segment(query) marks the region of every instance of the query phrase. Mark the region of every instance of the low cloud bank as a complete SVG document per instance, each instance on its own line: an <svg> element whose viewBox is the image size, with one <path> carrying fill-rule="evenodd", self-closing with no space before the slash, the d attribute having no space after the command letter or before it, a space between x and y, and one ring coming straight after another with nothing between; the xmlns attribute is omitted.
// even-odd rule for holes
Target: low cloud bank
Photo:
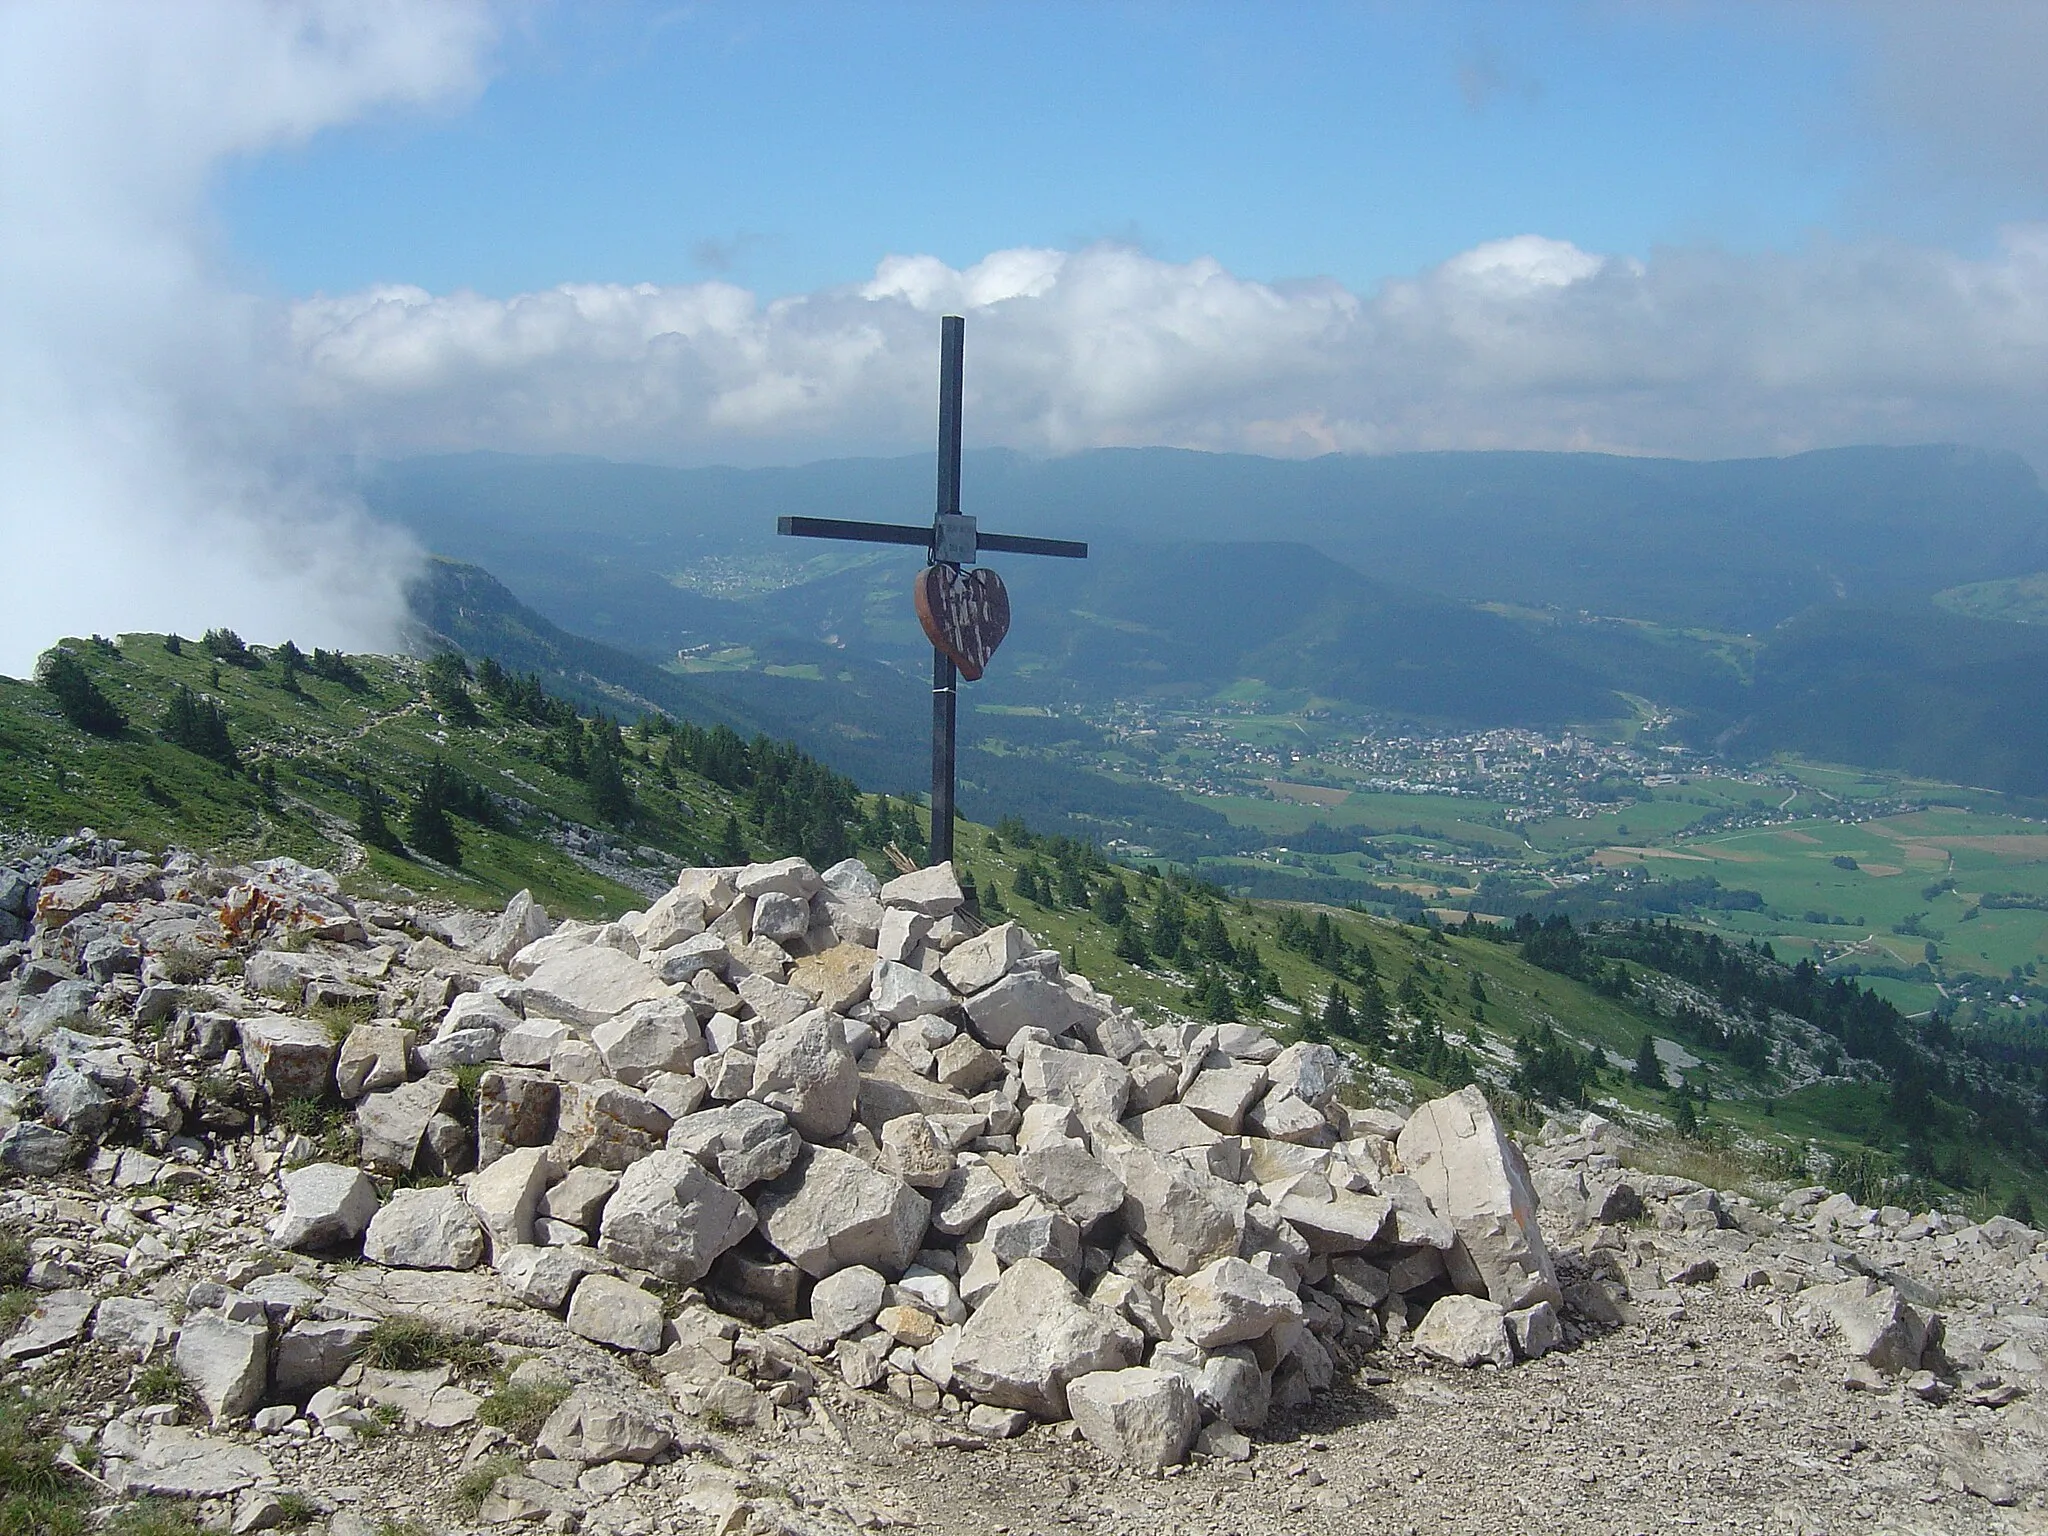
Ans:
<svg viewBox="0 0 2048 1536"><path fill-rule="evenodd" d="M151 627L193 631L224 622L260 639L357 645L388 643L402 614L403 585L419 556L405 537L370 521L350 498L291 466L308 462L297 365L279 306L240 294L215 271L205 207L209 178L229 158L287 144L375 109L458 100L475 88L491 22L479 5L398 0L190 0L164 7L68 0L0 8L0 505L0 672L25 675L38 652L63 634Z"/></svg>
<svg viewBox="0 0 2048 1536"><path fill-rule="evenodd" d="M1534 234L1483 244L1419 275L1360 294L1328 282L1261 284L1202 260L1176 265L1124 247L1000 251L961 271L925 256L887 258L868 282L766 302L733 285L575 285L503 299L393 287L297 303L289 321L306 410L346 432L349 446L384 453L475 447L740 463L918 449L930 437L938 314L969 314L970 431L975 440L1055 453L1108 445L1162 444L1280 454L1463 448L1575 449L1705 456L1785 453L1819 445L1953 439L2041 454L2048 392L2048 225L2014 228L1983 258L1894 244L1833 244L1762 256L1673 248L1641 260L1595 254Z"/></svg>

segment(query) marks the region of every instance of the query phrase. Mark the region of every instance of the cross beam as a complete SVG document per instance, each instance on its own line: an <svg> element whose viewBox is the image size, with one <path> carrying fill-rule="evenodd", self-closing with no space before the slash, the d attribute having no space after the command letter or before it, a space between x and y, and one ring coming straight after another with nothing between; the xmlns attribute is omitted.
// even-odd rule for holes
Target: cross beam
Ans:
<svg viewBox="0 0 2048 1536"><path fill-rule="evenodd" d="M778 535L926 547L931 563L955 566L974 565L982 551L1086 559L1089 547L1083 542L979 532L975 518L960 513L961 413L964 368L964 318L946 315L942 320L942 348L939 398L937 504L933 522L928 526L795 516L777 518ZM947 862L953 857L957 672L952 657L934 647L930 864Z"/></svg>

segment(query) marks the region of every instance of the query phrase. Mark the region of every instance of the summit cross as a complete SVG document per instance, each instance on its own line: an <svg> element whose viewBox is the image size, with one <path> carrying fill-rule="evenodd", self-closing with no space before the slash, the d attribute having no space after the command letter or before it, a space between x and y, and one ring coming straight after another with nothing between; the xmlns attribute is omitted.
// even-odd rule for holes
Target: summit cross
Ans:
<svg viewBox="0 0 2048 1536"><path fill-rule="evenodd" d="M1089 547L1081 542L979 532L975 518L960 511L964 318L946 315L943 319L938 410L937 505L930 526L795 516L778 517L778 535L925 546L930 560L916 582L915 599L920 620L933 645L931 831L928 863L936 865L953 858L957 679L976 680L1009 627L1008 597L997 575L987 567L973 569L982 551L1085 559Z"/></svg>

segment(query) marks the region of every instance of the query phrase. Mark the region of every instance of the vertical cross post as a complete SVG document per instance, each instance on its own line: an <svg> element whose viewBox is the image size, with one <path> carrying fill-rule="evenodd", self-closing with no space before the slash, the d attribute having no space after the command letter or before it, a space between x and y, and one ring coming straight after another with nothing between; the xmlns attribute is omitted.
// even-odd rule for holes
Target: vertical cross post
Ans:
<svg viewBox="0 0 2048 1536"><path fill-rule="evenodd" d="M776 530L781 535L924 547L933 565L949 567L957 578L960 567L976 564L980 550L1074 559L1088 557L1086 542L979 532L975 519L961 515L961 429L963 382L964 317L946 315L942 320L942 348L938 419L937 496L933 522L928 527L803 516L779 516ZM936 632L929 629L934 645L932 701L932 770L930 864L943 863L953 858L958 666L939 642Z"/></svg>
<svg viewBox="0 0 2048 1536"><path fill-rule="evenodd" d="M953 859L957 706L957 672L953 658L935 648L933 667L933 707L931 819L929 862L934 865ZM964 367L964 317L946 315L942 322L942 351L938 409L937 496L934 527L935 550L939 518L960 513L962 433L961 425Z"/></svg>

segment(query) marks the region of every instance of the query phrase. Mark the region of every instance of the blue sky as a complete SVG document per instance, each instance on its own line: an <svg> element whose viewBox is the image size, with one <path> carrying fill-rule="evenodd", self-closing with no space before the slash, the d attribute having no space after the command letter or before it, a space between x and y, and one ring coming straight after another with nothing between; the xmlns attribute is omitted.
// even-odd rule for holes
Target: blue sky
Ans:
<svg viewBox="0 0 2048 1536"><path fill-rule="evenodd" d="M0 669L23 672L52 634L233 623L251 636L373 647L391 639L418 551L366 518L341 465L471 449L741 465L931 451L939 315L968 316L967 442L1051 455L1125 444L1284 455L1507 448L1731 458L1865 442L1947 442L2048 457L2048 0L1522 0L1482 3L592 4L547 0L0 0L0 534L26 567L94 573L91 583L40 582L0 603Z"/></svg>
<svg viewBox="0 0 2048 1536"><path fill-rule="evenodd" d="M718 275L773 296L859 280L887 253L929 253L960 267L1000 248L1126 242L1171 262L1209 255L1238 275L1268 281L1323 275L1360 289L1489 240L1535 231L1602 252L1643 254L1668 244L1752 250L1923 222L1870 195L1883 170L1875 128L1852 98L1861 34L1852 17L1746 6L1517 4L733 5L546 6L503 32L488 85L474 102L369 118L226 169L217 204L228 251L253 280L294 295L392 282L505 295L571 281L682 283ZM1990 225L1979 206L1950 221L1952 238L1974 243Z"/></svg>

